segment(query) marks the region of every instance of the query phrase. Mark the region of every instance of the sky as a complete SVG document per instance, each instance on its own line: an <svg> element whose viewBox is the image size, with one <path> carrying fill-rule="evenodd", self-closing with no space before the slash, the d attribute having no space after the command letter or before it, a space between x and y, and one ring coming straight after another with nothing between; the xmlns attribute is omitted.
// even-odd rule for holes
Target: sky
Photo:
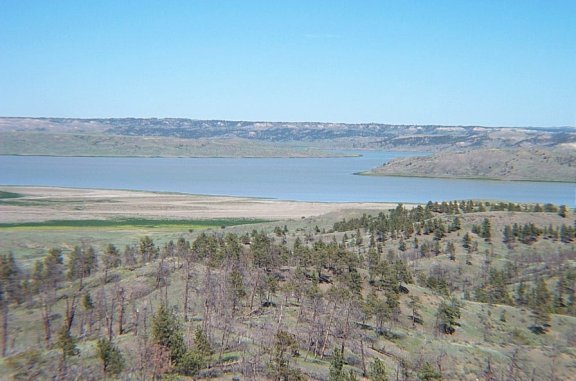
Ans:
<svg viewBox="0 0 576 381"><path fill-rule="evenodd" d="M134 0L0 0L0 116L97 118L118 117L169 117L264 121L303 121L368 123L509 126L576 126L576 0L543 0L374 1L302 0Z"/></svg>

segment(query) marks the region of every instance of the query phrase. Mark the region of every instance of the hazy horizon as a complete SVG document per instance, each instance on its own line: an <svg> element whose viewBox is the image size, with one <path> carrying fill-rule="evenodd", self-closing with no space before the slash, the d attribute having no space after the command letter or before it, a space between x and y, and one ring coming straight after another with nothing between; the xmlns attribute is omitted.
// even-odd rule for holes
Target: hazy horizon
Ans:
<svg viewBox="0 0 576 381"><path fill-rule="evenodd" d="M320 121L316 120L249 120L214 118L207 119L190 117L157 117L153 116L145 117L123 116L95 117L81 117L59 116L14 116L0 115L0 118L27 119L64 119L87 120L126 119L145 119L168 120L178 120L209 121L243 122L252 123L296 123L327 124L368 125L372 124L379 125L404 126L427 126L450 127L459 127L466 128L470 127L487 128L540 128L544 129L565 128L576 128L576 125L551 125L547 126L525 125L512 126L496 125L490 125L470 124L466 125L450 124L429 124L431 123L421 124L391 123L378 121L358 122Z"/></svg>

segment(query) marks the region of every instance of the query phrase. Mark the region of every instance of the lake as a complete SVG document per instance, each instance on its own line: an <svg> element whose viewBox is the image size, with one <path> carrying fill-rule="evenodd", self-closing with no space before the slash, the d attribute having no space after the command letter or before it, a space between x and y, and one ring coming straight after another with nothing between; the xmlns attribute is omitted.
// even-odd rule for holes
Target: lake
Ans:
<svg viewBox="0 0 576 381"><path fill-rule="evenodd" d="M461 180L420 178L359 176L354 173L371 169L395 157L413 155L415 153L362 151L362 157L330 158L129 158L73 157L0 156L0 185L30 185L87 188L122 189L217 195L228 195L305 201L340 202L384 201L422 203L429 201L475 199L564 204L575 207L575 183L516 182L481 180Z"/></svg>

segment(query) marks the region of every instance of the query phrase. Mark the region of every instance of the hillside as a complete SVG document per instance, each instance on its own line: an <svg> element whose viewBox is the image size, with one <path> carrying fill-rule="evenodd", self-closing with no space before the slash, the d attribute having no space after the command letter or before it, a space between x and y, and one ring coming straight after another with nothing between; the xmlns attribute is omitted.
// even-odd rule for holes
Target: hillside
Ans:
<svg viewBox="0 0 576 381"><path fill-rule="evenodd" d="M450 152L438 153L432 156L403 158L393 160L364 174L388 176L415 176L453 178L475 178L504 180L549 181L576 182L576 149L570 148L561 148L553 150L537 148L529 149L484 149L460 152Z"/></svg>
<svg viewBox="0 0 576 381"><path fill-rule="evenodd" d="M406 208L401 205L370 210L342 210L328 214L269 222L202 222L190 220L188 226L160 220L144 227L149 233L126 237L127 225L143 221L124 221L111 236L112 225L47 223L0 226L0 230L18 232L20 243L34 243L36 254L4 241L0 261L0 283L7 292L2 317L7 330L2 331L0 373L8 379L204 379L244 379L331 380L368 379L429 380L568 380L576 377L576 309L574 284L576 277L576 235L573 211L558 206L458 201ZM36 206L42 199L8 191L2 194L3 200ZM82 202L82 192L71 194L78 204Z"/></svg>
<svg viewBox="0 0 576 381"><path fill-rule="evenodd" d="M239 138L218 138L212 139L206 138L192 139L158 136L120 136L103 134L30 132L12 132L0 131L0 155L68 156L155 157L322 157L335 156L336 154L312 148L298 147L291 145L279 145L263 141L256 141Z"/></svg>
<svg viewBox="0 0 576 381"><path fill-rule="evenodd" d="M372 123L358 124L308 122L264 122L150 118L82 119L58 118L16 118L0 117L0 155L67 155L78 154L98 156L327 156L326 152L316 149L368 149L428 151L488 148L537 147L554 147L565 144L576 144L576 129L570 127L548 128L516 128L469 126L398 125Z"/></svg>

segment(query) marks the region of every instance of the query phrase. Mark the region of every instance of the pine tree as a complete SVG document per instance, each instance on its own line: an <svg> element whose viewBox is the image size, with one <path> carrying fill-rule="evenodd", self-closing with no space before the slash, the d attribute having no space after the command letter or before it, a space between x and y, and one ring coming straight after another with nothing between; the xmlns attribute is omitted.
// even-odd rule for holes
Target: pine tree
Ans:
<svg viewBox="0 0 576 381"><path fill-rule="evenodd" d="M516 289L516 294L515 301L517 305L522 306L527 304L526 293L526 288L525 283L521 281L518 285Z"/></svg>
<svg viewBox="0 0 576 381"><path fill-rule="evenodd" d="M153 318L152 325L152 338L154 342L170 351L170 357L173 363L174 364L178 364L182 359L186 352L186 350L181 329L176 317L173 313L169 311L166 304L162 303Z"/></svg>
<svg viewBox="0 0 576 381"><path fill-rule="evenodd" d="M205 359L212 355L214 353L206 335L206 333L200 328L195 329L194 342L194 350L198 352Z"/></svg>
<svg viewBox="0 0 576 381"><path fill-rule="evenodd" d="M407 250L407 246L403 238L401 237L399 242L398 249L399 250L403 252L405 252Z"/></svg>
<svg viewBox="0 0 576 381"><path fill-rule="evenodd" d="M115 245L111 244L110 244L106 246L103 257L103 261L105 269L109 269L119 267L121 264L121 259L119 250L117 249Z"/></svg>
<svg viewBox="0 0 576 381"><path fill-rule="evenodd" d="M542 278L538 278L534 289L533 290L533 298L531 302L531 307L534 320L534 324L531 328L533 332L540 333L545 333L550 322L551 302L551 294Z"/></svg>
<svg viewBox="0 0 576 381"><path fill-rule="evenodd" d="M290 360L296 350L297 350L298 346L295 336L283 330L280 330L276 332L273 350L272 366L274 373L274 380L289 380L292 372L290 368Z"/></svg>
<svg viewBox="0 0 576 381"><path fill-rule="evenodd" d="M181 374L193 377L203 368L209 363L209 359L213 352L206 335L202 329L198 328L195 332L194 339L194 345L191 349L187 350L177 364L176 370Z"/></svg>
<svg viewBox="0 0 576 381"><path fill-rule="evenodd" d="M463 247L467 249L470 248L470 247L472 240L468 232L467 231L463 237L463 244L462 242Z"/></svg>
<svg viewBox="0 0 576 381"><path fill-rule="evenodd" d="M9 309L11 303L21 303L23 295L22 289L21 278L22 273L12 253L7 256L0 256L0 308L2 317L1 320L2 331L1 352L2 358L7 355L8 346L9 324Z"/></svg>
<svg viewBox="0 0 576 381"><path fill-rule="evenodd" d="M79 351L77 347L77 339L71 335L66 325L63 325L58 334L58 339L56 343L57 347L62 350L62 355L65 363L69 356L75 356L79 354Z"/></svg>
<svg viewBox="0 0 576 381"><path fill-rule="evenodd" d="M503 235L503 241L509 248L515 240L515 239L512 228L511 229L510 225L506 225L504 228Z"/></svg>
<svg viewBox="0 0 576 381"><path fill-rule="evenodd" d="M333 355L330 368L328 381L345 381L345 374L343 371L344 360L342 351L336 346L333 351Z"/></svg>
<svg viewBox="0 0 576 381"><path fill-rule="evenodd" d="M58 285L63 279L63 259L61 250L53 248L48 251L48 255L44 258L43 267L42 281L45 282L47 287L52 289L56 289Z"/></svg>
<svg viewBox="0 0 576 381"><path fill-rule="evenodd" d="M104 373L108 376L116 376L120 374L123 370L125 366L125 361L120 350L110 341L104 338L100 338L97 343L97 348L98 356L102 362L103 368Z"/></svg>
<svg viewBox="0 0 576 381"><path fill-rule="evenodd" d="M491 240L491 224L488 218L484 218L481 229L481 237L485 239L485 241L490 242Z"/></svg>
<svg viewBox="0 0 576 381"><path fill-rule="evenodd" d="M389 379L387 375L387 373L385 365L380 359L376 358L372 364L371 364L369 377L370 375L370 380L375 381L388 381Z"/></svg>
<svg viewBox="0 0 576 381"><path fill-rule="evenodd" d="M442 380L442 376L439 372L434 369L432 365L428 362L425 362L418 371L418 376L419 380L424 381Z"/></svg>
<svg viewBox="0 0 576 381"><path fill-rule="evenodd" d="M422 304L421 301L419 297L415 295L410 295L408 300L407 305L410 308L411 312L412 327L414 328L417 321L421 322L420 313L420 309L422 308Z"/></svg>
<svg viewBox="0 0 576 381"><path fill-rule="evenodd" d="M228 278L228 288L232 301L232 308L233 312L235 312L241 300L246 296L246 292L244 288L244 280L243 275L238 266L234 266L230 272Z"/></svg>
<svg viewBox="0 0 576 381"><path fill-rule="evenodd" d="M367 256L368 264L369 281L371 282L375 279L380 262L380 256L376 249L372 248L370 248Z"/></svg>
<svg viewBox="0 0 576 381"><path fill-rule="evenodd" d="M456 259L456 249L454 243L451 241L449 241L446 246L446 253L447 253L449 258L451 261L455 261Z"/></svg>
<svg viewBox="0 0 576 381"><path fill-rule="evenodd" d="M149 236L145 236L140 240L139 245L139 251L141 258L141 263L145 263L155 259L158 255L158 249L155 245L153 240Z"/></svg>
<svg viewBox="0 0 576 381"><path fill-rule="evenodd" d="M457 231L461 229L461 221L459 217L457 216L455 217L454 217L453 221L450 227L450 231Z"/></svg>
<svg viewBox="0 0 576 381"><path fill-rule="evenodd" d="M70 253L68 264L68 271L67 278L70 280L82 279L93 273L97 268L97 258L95 250L92 246L85 248L78 246L76 246L71 254Z"/></svg>
<svg viewBox="0 0 576 381"><path fill-rule="evenodd" d="M458 319L460 319L460 305L455 299L451 299L450 302L442 301L439 306L437 310L437 325L439 329L442 333L449 334L454 333L456 326L459 326Z"/></svg>

